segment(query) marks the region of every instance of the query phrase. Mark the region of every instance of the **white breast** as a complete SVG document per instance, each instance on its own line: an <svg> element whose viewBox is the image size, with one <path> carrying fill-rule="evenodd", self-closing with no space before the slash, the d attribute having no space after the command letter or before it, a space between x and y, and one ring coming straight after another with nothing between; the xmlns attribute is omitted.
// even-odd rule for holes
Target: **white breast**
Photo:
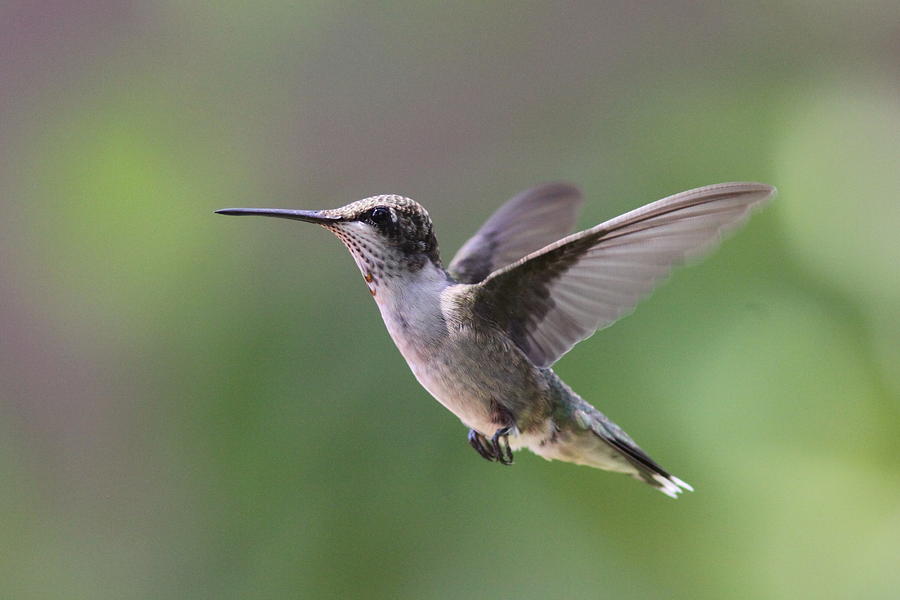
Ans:
<svg viewBox="0 0 900 600"><path fill-rule="evenodd" d="M480 390L460 369L458 350L450 334L441 306L441 293L451 284L443 271L430 264L405 281L387 280L378 286L375 297L388 331L418 381L432 396L469 426L483 432L492 432L495 427L490 420L489 405L480 399Z"/></svg>

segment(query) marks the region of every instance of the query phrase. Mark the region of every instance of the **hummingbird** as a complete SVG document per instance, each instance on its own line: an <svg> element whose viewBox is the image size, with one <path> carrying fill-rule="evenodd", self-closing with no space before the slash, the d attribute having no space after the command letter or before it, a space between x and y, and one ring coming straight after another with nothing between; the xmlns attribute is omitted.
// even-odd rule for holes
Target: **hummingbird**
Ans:
<svg viewBox="0 0 900 600"><path fill-rule="evenodd" d="M552 365L577 343L626 315L677 265L710 249L724 233L734 229L777 191L767 184L742 182L711 185L672 195L572 235L583 194L574 185L558 182L530 188L504 203L443 267L431 217L417 201L398 195L372 196L335 209L311 210L236 208L217 210L219 214L276 217L320 225L337 236L350 252L380 312L389 334L420 384L468 428L468 443L486 460L510 466L514 451L525 448L548 460L558 460L631 475L673 498L692 487L660 466L620 427L572 390L552 369Z"/></svg>

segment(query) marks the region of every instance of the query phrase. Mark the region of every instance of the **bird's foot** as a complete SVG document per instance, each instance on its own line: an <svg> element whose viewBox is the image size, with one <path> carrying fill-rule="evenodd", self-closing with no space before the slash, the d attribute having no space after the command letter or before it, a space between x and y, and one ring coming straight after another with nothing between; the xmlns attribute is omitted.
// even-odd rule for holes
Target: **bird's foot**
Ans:
<svg viewBox="0 0 900 600"><path fill-rule="evenodd" d="M498 460L498 455L496 454L495 447L487 438L475 430L471 428L468 433L468 442L484 459L493 462Z"/></svg>
<svg viewBox="0 0 900 600"><path fill-rule="evenodd" d="M508 435L513 431L513 427L507 426L496 431L491 440L492 449L497 461L501 464L505 465L509 465L513 464L513 453L509 445Z"/></svg>

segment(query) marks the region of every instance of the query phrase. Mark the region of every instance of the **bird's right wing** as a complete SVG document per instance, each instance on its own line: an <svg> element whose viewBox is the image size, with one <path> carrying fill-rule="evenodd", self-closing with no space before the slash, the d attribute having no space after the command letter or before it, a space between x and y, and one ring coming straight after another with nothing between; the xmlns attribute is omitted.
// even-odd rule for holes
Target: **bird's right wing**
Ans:
<svg viewBox="0 0 900 600"><path fill-rule="evenodd" d="M500 207L461 248L448 266L448 270L460 283L478 283L491 273L570 233L574 227L578 210L583 202L579 189L566 183L550 183L531 188L515 196Z"/></svg>
<svg viewBox="0 0 900 600"><path fill-rule="evenodd" d="M485 280L471 288L467 295L474 313L504 331L536 366L549 367L576 343L615 321L626 313L681 261L701 253L717 242L721 234L740 225L752 209L776 193L773 187L757 183L726 183L694 189L657 201L596 226L558 241L490 274Z"/></svg>

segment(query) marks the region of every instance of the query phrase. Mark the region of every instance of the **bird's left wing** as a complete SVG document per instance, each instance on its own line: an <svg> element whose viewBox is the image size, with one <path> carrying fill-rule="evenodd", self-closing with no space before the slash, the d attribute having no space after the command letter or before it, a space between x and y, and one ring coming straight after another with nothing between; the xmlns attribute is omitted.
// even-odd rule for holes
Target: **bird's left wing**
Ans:
<svg viewBox="0 0 900 600"><path fill-rule="evenodd" d="M652 203L589 229L562 239L492 273L468 293L475 314L503 330L536 366L549 367L578 342L623 316L682 260L698 255L718 241L721 234L736 227L745 220L751 209L774 195L774 187L757 183L725 183L690 190Z"/></svg>
<svg viewBox="0 0 900 600"><path fill-rule="evenodd" d="M570 233L574 227L582 197L578 188L566 183L557 182L540 185L521 192L503 204L459 250L449 265L447 270L461 283L478 283L491 273Z"/></svg>

